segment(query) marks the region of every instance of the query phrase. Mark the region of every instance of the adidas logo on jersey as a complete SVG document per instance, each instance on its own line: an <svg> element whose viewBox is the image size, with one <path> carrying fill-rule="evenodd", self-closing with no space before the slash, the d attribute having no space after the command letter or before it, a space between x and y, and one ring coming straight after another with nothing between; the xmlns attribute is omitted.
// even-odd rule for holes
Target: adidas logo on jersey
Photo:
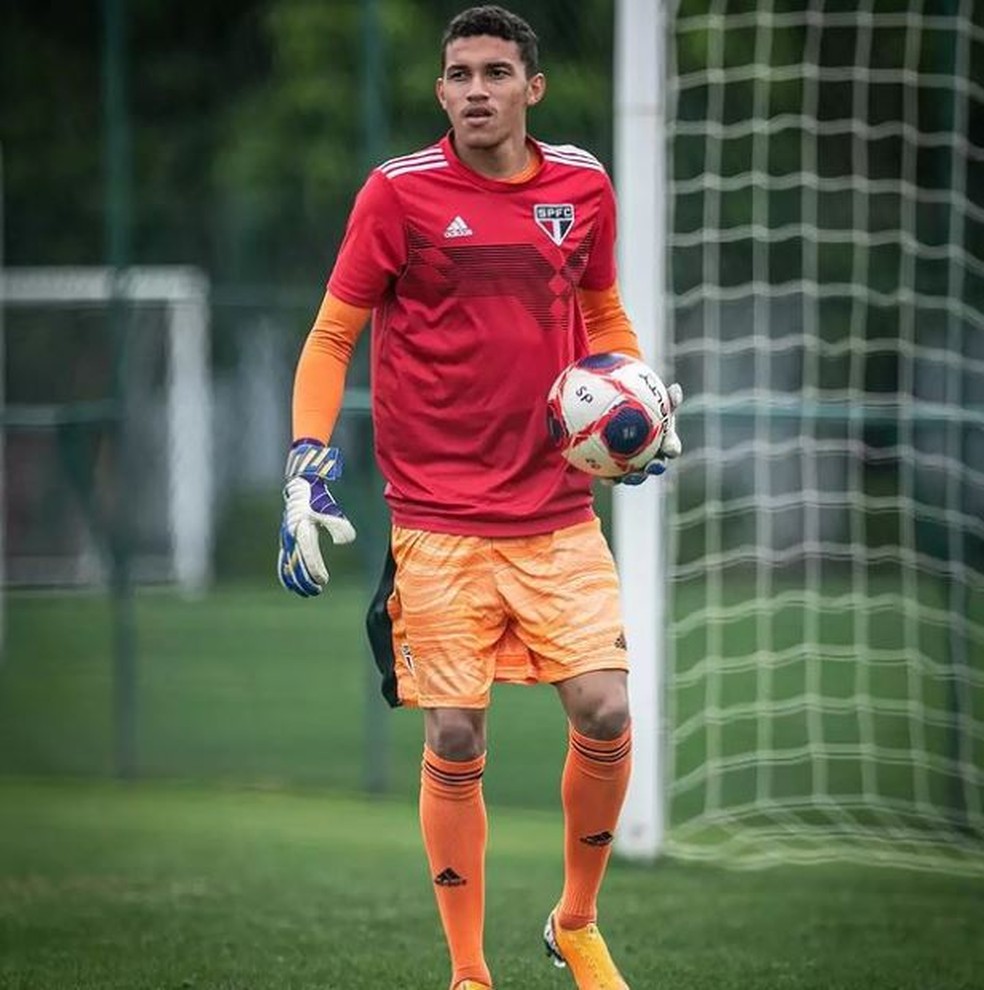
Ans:
<svg viewBox="0 0 984 990"><path fill-rule="evenodd" d="M472 230L460 215L456 215L446 227L444 233L444 238L454 238L472 236L473 232Z"/></svg>

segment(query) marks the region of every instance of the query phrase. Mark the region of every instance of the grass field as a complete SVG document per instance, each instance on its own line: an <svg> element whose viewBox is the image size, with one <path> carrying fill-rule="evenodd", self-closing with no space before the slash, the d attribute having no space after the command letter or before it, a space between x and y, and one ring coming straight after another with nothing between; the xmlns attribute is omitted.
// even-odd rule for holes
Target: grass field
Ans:
<svg viewBox="0 0 984 990"><path fill-rule="evenodd" d="M418 837L414 808L408 801L360 801L317 793L262 791L181 785L0 781L0 986L6 990L284 990L445 989L447 968ZM668 862L651 868L614 866L601 905L612 946L635 990L772 990L972 990L984 969L984 882L890 870L823 866L740 872ZM544 812L492 809L487 942L499 990L565 990L572 984L541 955L539 930L560 883L559 818Z"/></svg>
<svg viewBox="0 0 984 990"><path fill-rule="evenodd" d="M139 660L137 765L143 777L256 784L318 786L351 792L362 789L371 732L387 766L391 793L410 797L416 793L422 742L421 717L414 711L390 712L381 700L362 627L367 591L342 584L316 601L301 601L276 588L222 590L197 603L154 592L137 596ZM0 672L0 774L107 776L114 774L111 605L95 596L14 595L8 598L8 642ZM496 802L537 808L554 807L566 738L564 720L551 688L502 688L493 704L490 738L494 753L488 768L487 791Z"/></svg>
<svg viewBox="0 0 984 990"><path fill-rule="evenodd" d="M383 711L361 629L366 591L341 583L318 602L299 602L275 589L225 588L196 603L155 592L138 595L137 784L114 783L111 609L100 597L13 594L7 599L8 639L0 674L0 989L115 990L444 988L448 973L418 833L414 803L421 743L419 714ZM942 988L978 988L984 963L984 878L827 863L747 872L666 860L651 868L614 865L601 903L614 948L636 990L716 988ZM564 721L550 689L499 689L493 703L486 792L491 816L488 946L498 988L563 989L571 984L540 956L539 928L559 889L561 865L558 780L564 745ZM759 672L741 658L740 623L732 627L716 676L727 678L718 699L743 704ZM389 777L389 798L369 801L358 796L372 752ZM686 701L697 653L677 658ZM854 684L858 667L834 656L832 666Z"/></svg>
<svg viewBox="0 0 984 990"><path fill-rule="evenodd" d="M669 684L674 753L672 822L721 826L720 812L740 811L746 824L770 824L755 814L763 807L794 809L801 821L831 820L825 811L846 809L849 819L934 831L957 824L961 841L976 833L980 873L984 873L984 834L975 809L984 801L984 656L974 654L958 699L948 657L945 600L939 585L929 584L909 603L891 583L871 588L870 605L843 598L844 585L827 585L825 596L806 596L793 585L754 607L739 594L749 583L730 579L727 598L715 612L702 585L678 589L675 668ZM387 794L414 797L421 749L421 722L418 712L389 712L378 696L378 677L369 657L362 622L369 593L359 582L340 582L319 600L305 603L273 587L225 587L196 602L159 591L137 595L136 767L141 778L327 788L357 794L369 779L383 779ZM0 774L107 777L114 774L112 606L102 597L13 594L7 600L8 639L0 675ZM486 786L490 802L546 810L554 808L565 739L564 720L551 688L497 688L493 701ZM984 629L984 599L977 596L967 619ZM851 646L860 630L869 652ZM974 771L955 761L962 752Z"/></svg>

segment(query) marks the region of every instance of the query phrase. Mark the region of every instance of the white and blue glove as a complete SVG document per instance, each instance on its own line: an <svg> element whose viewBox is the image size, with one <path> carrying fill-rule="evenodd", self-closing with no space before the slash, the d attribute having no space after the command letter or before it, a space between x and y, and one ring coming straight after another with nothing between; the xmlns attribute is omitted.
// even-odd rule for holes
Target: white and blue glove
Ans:
<svg viewBox="0 0 984 990"><path fill-rule="evenodd" d="M278 557L278 577L283 587L303 597L319 595L330 578L319 544L319 527L326 530L335 544L344 544L354 541L356 534L355 529L328 490L326 482L341 478L343 462L340 450L311 439L299 439L292 443L286 464L284 493L285 507L280 533L280 549Z"/></svg>
<svg viewBox="0 0 984 990"><path fill-rule="evenodd" d="M682 387L677 383L673 383L666 388L671 407L671 414L668 419L661 445L657 454L641 471L631 472L619 478L614 479L614 483L633 486L641 484L651 477L662 475L667 469L667 461L678 457L682 452L682 443L676 430L675 414L683 399Z"/></svg>

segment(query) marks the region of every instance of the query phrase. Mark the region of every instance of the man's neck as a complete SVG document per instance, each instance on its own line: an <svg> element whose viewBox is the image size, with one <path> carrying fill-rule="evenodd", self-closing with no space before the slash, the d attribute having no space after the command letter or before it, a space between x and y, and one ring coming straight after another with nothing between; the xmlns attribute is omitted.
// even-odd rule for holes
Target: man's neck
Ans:
<svg viewBox="0 0 984 990"><path fill-rule="evenodd" d="M451 142L459 159L469 168L483 177L501 180L507 179L522 172L529 163L531 152L525 134L508 140L492 148L464 148L456 143L452 133Z"/></svg>

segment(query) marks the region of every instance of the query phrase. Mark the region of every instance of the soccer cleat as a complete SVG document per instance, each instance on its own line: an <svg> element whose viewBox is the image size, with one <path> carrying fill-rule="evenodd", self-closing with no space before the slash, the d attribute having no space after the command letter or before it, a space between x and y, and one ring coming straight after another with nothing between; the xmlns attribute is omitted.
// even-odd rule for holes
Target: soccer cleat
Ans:
<svg viewBox="0 0 984 990"><path fill-rule="evenodd" d="M469 979L458 983L454 986L453 990L492 990L492 988L484 984Z"/></svg>
<svg viewBox="0 0 984 990"><path fill-rule="evenodd" d="M630 990L613 961L603 938L596 924L592 923L582 928L571 930L561 928L556 922L556 908L547 919L544 930L544 941L547 953L557 967L568 967L578 990Z"/></svg>

